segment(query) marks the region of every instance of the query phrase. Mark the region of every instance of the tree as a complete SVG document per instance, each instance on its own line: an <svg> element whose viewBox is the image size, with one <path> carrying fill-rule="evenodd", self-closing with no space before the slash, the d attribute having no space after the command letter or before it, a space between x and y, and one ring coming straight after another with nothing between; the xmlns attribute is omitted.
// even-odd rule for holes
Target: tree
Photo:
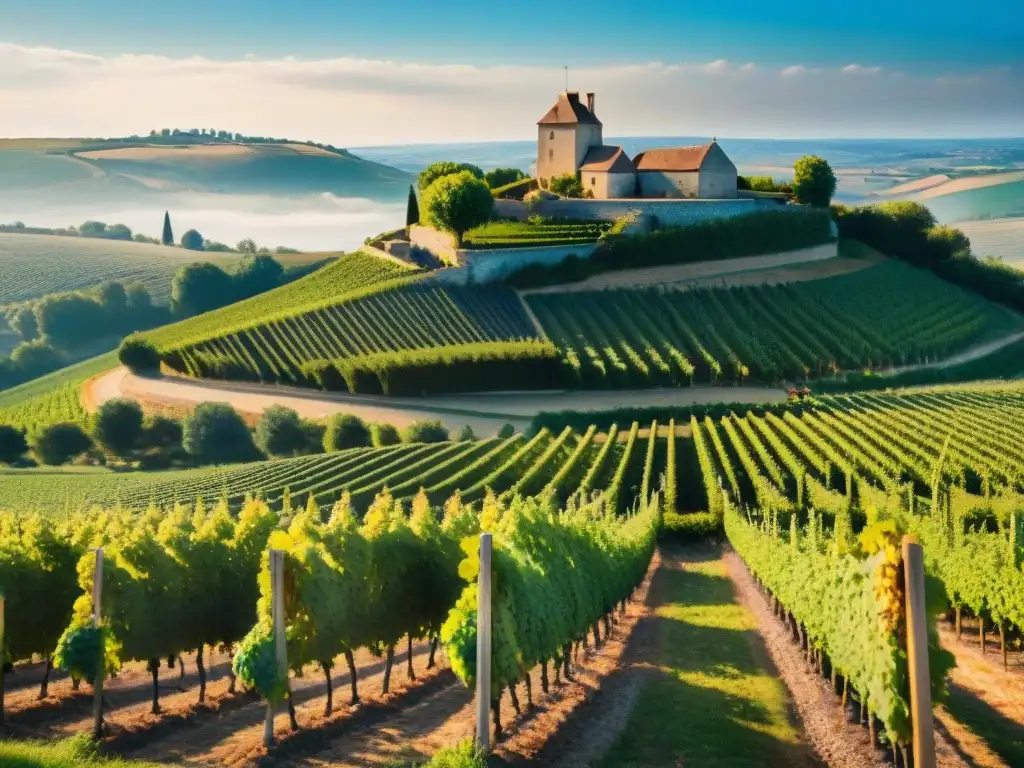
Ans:
<svg viewBox="0 0 1024 768"><path fill-rule="evenodd" d="M401 442L401 436L398 430L394 425L386 423L374 424L371 429L372 437L372 445L375 447L383 447L397 444Z"/></svg>
<svg viewBox="0 0 1024 768"><path fill-rule="evenodd" d="M122 341L118 351L119 362L135 374L151 374L159 371L161 359L157 348L149 341L138 337L130 336Z"/></svg>
<svg viewBox="0 0 1024 768"><path fill-rule="evenodd" d="M467 424L460 431L458 437L458 441L463 442L476 440L475 434L471 426Z"/></svg>
<svg viewBox="0 0 1024 768"><path fill-rule="evenodd" d="M171 306L174 313L180 316L188 316L202 313L223 305L231 300L233 292L232 278L221 268L209 262L196 262L180 268L172 280L171 293Z"/></svg>
<svg viewBox="0 0 1024 768"><path fill-rule="evenodd" d="M493 199L489 190L484 182L466 170L457 174L440 177L423 191L422 209L428 222L436 228L452 232L460 245L463 234L470 229L486 222L490 217L493 206Z"/></svg>
<svg viewBox="0 0 1024 768"><path fill-rule="evenodd" d="M0 424L0 463L12 464L21 459L28 449L28 443L23 431L9 425Z"/></svg>
<svg viewBox="0 0 1024 768"><path fill-rule="evenodd" d="M527 174L521 170L516 168L496 168L485 173L484 179L490 189L494 189L528 178Z"/></svg>
<svg viewBox="0 0 1024 768"><path fill-rule="evenodd" d="M32 341L19 343L10 354L11 363L17 367L23 377L34 378L58 369L64 365L64 359L56 349L42 339L37 339Z"/></svg>
<svg viewBox="0 0 1024 768"><path fill-rule="evenodd" d="M141 442L146 448L162 449L181 448L183 433L182 423L170 417L159 415L155 415L146 418Z"/></svg>
<svg viewBox="0 0 1024 768"><path fill-rule="evenodd" d="M203 250L204 244L204 238L196 229L190 229L185 232L181 238L180 244L183 249L198 251Z"/></svg>
<svg viewBox="0 0 1024 768"><path fill-rule="evenodd" d="M15 309L7 318L8 323L12 330L16 332L24 341L31 341L39 337L39 332L38 324L34 308L32 305L25 304Z"/></svg>
<svg viewBox="0 0 1024 768"><path fill-rule="evenodd" d="M256 254L259 250L257 245L253 239L249 238L238 241L236 246L236 250L242 253Z"/></svg>
<svg viewBox="0 0 1024 768"><path fill-rule="evenodd" d="M501 439L507 439L513 436L516 432L515 426L510 423L504 423L497 433L497 437Z"/></svg>
<svg viewBox="0 0 1024 768"><path fill-rule="evenodd" d="M308 438L301 419L296 411L279 405L273 405L264 412L257 423L255 434L257 446L267 455L273 457L288 457L305 453L308 446Z"/></svg>
<svg viewBox="0 0 1024 768"><path fill-rule="evenodd" d="M182 432L182 443L184 450L202 464L223 464L253 460L259 456L248 428L240 415L230 406L224 403L205 402L198 405L192 413L184 418Z"/></svg>
<svg viewBox="0 0 1024 768"><path fill-rule="evenodd" d="M284 270L280 263L272 257L264 254L256 255L249 254L238 264L234 277L239 297L243 298L250 297L274 288L280 285Z"/></svg>
<svg viewBox="0 0 1024 768"><path fill-rule="evenodd" d="M583 185L579 177L576 173L566 173L566 174L553 177L550 181L549 188L551 192L562 197L571 198L582 198L584 193Z"/></svg>
<svg viewBox="0 0 1024 768"><path fill-rule="evenodd" d="M407 203L406 222L407 227L420 223L420 216L418 203L414 189L410 184Z"/></svg>
<svg viewBox="0 0 1024 768"><path fill-rule="evenodd" d="M43 464L54 466L64 464L88 450L93 442L78 424L68 423L59 423L42 428L30 441L32 450Z"/></svg>
<svg viewBox="0 0 1024 768"><path fill-rule="evenodd" d="M143 435L143 414L141 406L135 401L124 398L114 398L102 404L97 411L93 428L93 437L100 446L113 455L124 458L128 457L138 446Z"/></svg>
<svg viewBox="0 0 1024 768"><path fill-rule="evenodd" d="M467 163L459 163L452 161L437 161L420 172L417 183L420 190L424 190L436 180L445 176L467 172L481 181L484 177L483 171L477 166Z"/></svg>
<svg viewBox="0 0 1024 768"><path fill-rule="evenodd" d="M165 216L163 225L161 241L164 246L174 246L174 237L169 216L169 212L165 211Z"/></svg>
<svg viewBox="0 0 1024 768"><path fill-rule="evenodd" d="M449 440L449 433L439 420L420 420L414 422L407 427L404 433L405 442L414 443L431 443L444 442Z"/></svg>
<svg viewBox="0 0 1024 768"><path fill-rule="evenodd" d="M103 309L96 299L77 293L55 294L44 297L35 307L36 315L40 334L59 346L72 346L92 340L97 336L97 329L104 329L105 321Z"/></svg>
<svg viewBox="0 0 1024 768"><path fill-rule="evenodd" d="M793 194L798 202L821 208L828 207L836 190L837 183L836 178L828 162L817 156L810 155L798 159L794 166Z"/></svg>
<svg viewBox="0 0 1024 768"><path fill-rule="evenodd" d="M951 259L958 254L971 252L971 244L969 239L961 230L947 226L934 226L926 232L927 252L927 261L931 264L940 263Z"/></svg>
<svg viewBox="0 0 1024 768"><path fill-rule="evenodd" d="M364 421L353 415L347 414L334 414L328 422L324 437L324 445L325 451L330 452L357 447L371 446L371 433Z"/></svg>
<svg viewBox="0 0 1024 768"><path fill-rule="evenodd" d="M100 285L97 291L97 297L109 320L121 323L128 313L128 296L124 285L120 282L106 281Z"/></svg>

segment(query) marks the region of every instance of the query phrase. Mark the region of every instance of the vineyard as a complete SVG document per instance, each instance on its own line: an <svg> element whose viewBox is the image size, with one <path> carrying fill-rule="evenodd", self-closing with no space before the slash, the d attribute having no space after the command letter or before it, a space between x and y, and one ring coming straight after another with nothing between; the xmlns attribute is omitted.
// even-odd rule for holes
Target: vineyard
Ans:
<svg viewBox="0 0 1024 768"><path fill-rule="evenodd" d="M637 437L641 426L635 423L599 436L593 428L580 435L567 428L555 435L546 429L529 438L519 434L510 438L352 449L326 454L227 466L158 473L109 473L10 471L0 472L0 507L16 511L44 511L54 515L95 505L142 509L190 502L200 497L212 502L223 500L233 512L242 508L248 499L257 496L275 510L287 514L287 510L313 505L325 511L346 494L355 513L362 514L385 487L394 498L408 502L423 488L432 504L440 504L457 492L464 503L480 506L489 488L502 499L520 496L549 495L559 507L574 495L589 497L596 492L606 493L612 507L622 512L634 506L638 498L658 489L671 450L674 459L677 440L669 436L669 430L655 428L646 438ZM665 496L675 505L676 488L668 488Z"/></svg>
<svg viewBox="0 0 1024 768"><path fill-rule="evenodd" d="M1021 322L1009 313L937 278L895 260L846 275L793 285L687 290L629 290L530 295L525 298L549 338L558 345L585 388L617 388L730 382L800 380L861 368L883 368L945 358L970 346L1021 329Z"/></svg>
<svg viewBox="0 0 1024 768"><path fill-rule="evenodd" d="M267 317L274 306L254 308L260 319L231 330L217 329L207 338L198 338L173 348L163 347L164 360L173 368L188 374L305 383L312 366L378 354L464 345L536 339L537 334L515 292L501 286L465 287L418 282L415 277L373 286L342 298L305 306L301 311Z"/></svg>
<svg viewBox="0 0 1024 768"><path fill-rule="evenodd" d="M117 366L117 353L108 353L67 367L21 385L0 392L0 424L8 424L27 429L31 431L60 422L86 423L88 416L81 403L82 385L91 378Z"/></svg>
<svg viewBox="0 0 1024 768"><path fill-rule="evenodd" d="M477 249L519 247L528 247L544 245L568 245L590 243L595 241L613 226L608 222L568 221L523 222L519 221L493 221L472 229L465 233L462 243L462 248Z"/></svg>

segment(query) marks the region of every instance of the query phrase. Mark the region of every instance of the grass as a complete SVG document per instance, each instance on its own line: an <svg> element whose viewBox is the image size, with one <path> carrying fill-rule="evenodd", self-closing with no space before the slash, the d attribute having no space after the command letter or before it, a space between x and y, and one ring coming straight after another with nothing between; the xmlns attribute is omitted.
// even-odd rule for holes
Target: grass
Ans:
<svg viewBox="0 0 1024 768"><path fill-rule="evenodd" d="M79 290L95 286L105 280L138 281L145 285L156 303L169 303L172 277L181 266L197 261L209 261L226 269L240 261L243 255L235 253L207 253L134 242L89 238L30 234L0 233L0 271L5 277L0 283L0 306L37 298L51 293ZM311 260L306 254L275 256L285 268L308 265Z"/></svg>
<svg viewBox="0 0 1024 768"><path fill-rule="evenodd" d="M117 352L110 352L64 368L11 389L0 392L0 424L8 424L27 428L31 431L59 422L86 422L88 417L81 403L81 389L85 380L118 366Z"/></svg>
<svg viewBox="0 0 1024 768"><path fill-rule="evenodd" d="M607 768L630 766L699 766L703 768L794 765L802 762L799 732L792 720L786 687L771 669L752 615L734 600L732 586L718 552L696 547L670 551L651 588L656 637L649 661L657 671L637 697L637 704L617 741L598 765Z"/></svg>
<svg viewBox="0 0 1024 768"><path fill-rule="evenodd" d="M1024 724L1011 719L998 711L970 691L957 685L950 685L946 708L953 717L980 738L1010 766L1024 766Z"/></svg>
<svg viewBox="0 0 1024 768"><path fill-rule="evenodd" d="M547 245L567 245L594 242L613 225L608 222L545 221L541 222L521 221L492 221L466 232L463 239L463 247L470 249L478 249L520 247L533 247Z"/></svg>
<svg viewBox="0 0 1024 768"><path fill-rule="evenodd" d="M101 765L105 768L156 768L157 764L116 758L105 758L98 755L95 745L87 735L82 734L65 740L50 742L0 740L0 766L7 768L97 768Z"/></svg>

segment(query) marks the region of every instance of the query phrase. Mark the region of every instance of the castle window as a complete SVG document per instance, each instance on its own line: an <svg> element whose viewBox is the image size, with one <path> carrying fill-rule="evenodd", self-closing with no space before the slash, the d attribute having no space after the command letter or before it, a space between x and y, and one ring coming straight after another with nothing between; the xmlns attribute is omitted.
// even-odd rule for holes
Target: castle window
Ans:
<svg viewBox="0 0 1024 768"><path fill-rule="evenodd" d="M591 186L595 186L596 184L596 177L591 177L590 182Z"/></svg>
<svg viewBox="0 0 1024 768"><path fill-rule="evenodd" d="M554 156L554 151L550 149L549 150L549 160L553 160Z"/></svg>
<svg viewBox="0 0 1024 768"><path fill-rule="evenodd" d="M551 131L549 135L549 140L553 140L555 139L555 135L554 131Z"/></svg>

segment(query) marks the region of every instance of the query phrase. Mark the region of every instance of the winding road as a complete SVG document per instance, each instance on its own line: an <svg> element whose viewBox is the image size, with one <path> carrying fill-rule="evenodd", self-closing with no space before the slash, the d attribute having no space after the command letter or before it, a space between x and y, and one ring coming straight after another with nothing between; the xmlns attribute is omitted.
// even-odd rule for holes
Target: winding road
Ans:
<svg viewBox="0 0 1024 768"><path fill-rule="evenodd" d="M117 397L129 397L147 406L168 410L187 410L202 402L225 402L247 416L256 416L275 404L295 409L304 418L322 419L336 413L350 413L372 423L386 422L401 428L419 419L439 419L449 430L457 430L468 424L479 437L494 435L506 422L521 430L541 411L578 410L603 410L627 407L686 405L698 403L780 401L788 396L782 388L750 387L713 387L707 386L617 391L556 391L470 394L412 398L397 398L341 394L277 385L188 379L176 376L142 377L134 375L123 367L90 379L83 388L83 402L87 410L93 411L102 403Z"/></svg>

